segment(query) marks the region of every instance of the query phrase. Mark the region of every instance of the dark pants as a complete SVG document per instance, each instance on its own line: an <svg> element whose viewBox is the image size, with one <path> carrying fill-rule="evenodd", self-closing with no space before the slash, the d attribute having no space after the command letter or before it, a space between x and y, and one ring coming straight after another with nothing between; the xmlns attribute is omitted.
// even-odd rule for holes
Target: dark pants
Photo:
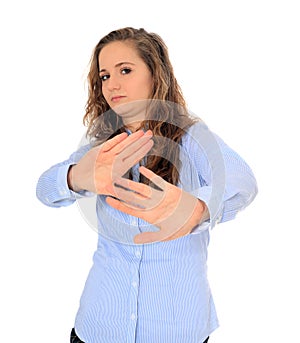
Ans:
<svg viewBox="0 0 300 343"><path fill-rule="evenodd" d="M76 334L75 329L74 331L74 327L71 332L70 341L70 343L84 343L84 342L80 340ZM202 343L207 343L209 338L208 336L208 338Z"/></svg>

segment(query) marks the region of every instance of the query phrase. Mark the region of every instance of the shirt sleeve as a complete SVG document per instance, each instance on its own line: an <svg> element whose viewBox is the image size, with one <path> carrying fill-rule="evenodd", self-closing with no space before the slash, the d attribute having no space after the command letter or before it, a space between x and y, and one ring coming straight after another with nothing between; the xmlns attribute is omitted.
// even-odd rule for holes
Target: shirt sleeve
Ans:
<svg viewBox="0 0 300 343"><path fill-rule="evenodd" d="M209 129L204 123L200 122L192 126L184 137L183 144L186 154L192 167L197 175L198 180L197 185L192 188L191 193L198 198L206 203L210 214L209 227L212 228L218 223L234 219L237 213L247 207L254 199L257 193L257 185L256 180L252 171L248 165L238 153L232 149L217 135L209 130ZM207 227L207 223L203 223L203 228Z"/></svg>
<svg viewBox="0 0 300 343"><path fill-rule="evenodd" d="M67 181L67 177L70 166L76 164L92 146L88 144L80 148L75 152L66 160L53 166L44 172L40 177L37 183L36 190L36 195L39 200L44 204L51 207L57 207L68 206L75 202L76 199L86 196L94 195L93 193L86 191L81 191L77 193L69 189Z"/></svg>

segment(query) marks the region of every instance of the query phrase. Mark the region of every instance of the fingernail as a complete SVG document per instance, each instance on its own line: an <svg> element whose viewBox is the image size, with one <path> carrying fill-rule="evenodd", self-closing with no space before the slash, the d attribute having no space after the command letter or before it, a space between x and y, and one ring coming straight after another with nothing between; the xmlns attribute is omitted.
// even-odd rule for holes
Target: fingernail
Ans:
<svg viewBox="0 0 300 343"><path fill-rule="evenodd" d="M141 241L141 237L140 239L137 235L135 238L134 236L134 243L137 244L141 244L142 242Z"/></svg>

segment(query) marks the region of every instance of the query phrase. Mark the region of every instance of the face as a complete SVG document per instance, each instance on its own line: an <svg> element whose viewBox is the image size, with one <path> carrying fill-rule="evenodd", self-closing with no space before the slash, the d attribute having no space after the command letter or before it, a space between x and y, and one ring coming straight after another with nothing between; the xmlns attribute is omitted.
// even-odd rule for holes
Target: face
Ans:
<svg viewBox="0 0 300 343"><path fill-rule="evenodd" d="M99 74L102 81L102 91L103 95L110 107L120 115L122 116L124 123L129 119L125 116L133 116L134 112L137 112L138 107L140 111L140 105L136 106L135 111L132 111L132 104L139 104L143 102L136 100L142 100L149 99L152 93L152 76L148 67L139 56L133 45L127 42L112 42L105 46L101 51L99 55ZM143 118L136 118L136 120L142 120Z"/></svg>

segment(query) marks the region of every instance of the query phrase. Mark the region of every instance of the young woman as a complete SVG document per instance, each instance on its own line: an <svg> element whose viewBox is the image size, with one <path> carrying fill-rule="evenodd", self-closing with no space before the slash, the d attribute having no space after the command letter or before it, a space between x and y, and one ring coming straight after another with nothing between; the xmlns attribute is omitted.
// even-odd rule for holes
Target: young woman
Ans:
<svg viewBox="0 0 300 343"><path fill-rule="evenodd" d="M120 342L202 343L207 341L209 336L219 325L207 278L206 266L209 231L216 223L233 219L237 212L249 205L257 193L256 181L250 168L240 156L224 143L222 139L210 131L203 122L190 114L172 68L164 41L156 34L147 32L143 29L124 28L112 32L100 40L93 52L88 76L89 94L84 118L90 143L80 148L65 161L53 166L41 175L37 187L37 196L44 204L54 207L66 206L91 193L97 195L98 246L93 259L93 265L88 276L71 336L71 342L101 343Z"/></svg>

